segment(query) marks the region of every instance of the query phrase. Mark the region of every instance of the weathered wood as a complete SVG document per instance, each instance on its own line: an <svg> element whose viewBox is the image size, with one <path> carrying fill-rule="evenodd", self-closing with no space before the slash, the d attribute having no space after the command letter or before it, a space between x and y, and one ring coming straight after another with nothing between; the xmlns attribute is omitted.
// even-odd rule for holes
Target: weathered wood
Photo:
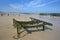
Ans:
<svg viewBox="0 0 60 40"><path fill-rule="evenodd" d="M18 26L25 29L25 28L35 28L35 27L43 27L43 30L44 30L45 25L49 25L49 26L52 26L53 24L49 23L49 22L42 21L43 20L35 19L35 18L31 18L32 20L31 21L18 21L14 19L13 23L15 24L15 26ZM36 25L33 25L33 24L36 24ZM40 23L42 23L41 25ZM15 23L14 22L15 22Z"/></svg>
<svg viewBox="0 0 60 40"><path fill-rule="evenodd" d="M3 16L2 12L1 15L2 16Z"/></svg>
<svg viewBox="0 0 60 40"><path fill-rule="evenodd" d="M44 26L45 25L53 26L53 24L48 22L46 22L42 20L36 19L31 17L30 16L31 20L35 21L34 20L36 21L43 22Z"/></svg>
<svg viewBox="0 0 60 40"><path fill-rule="evenodd" d="M32 21L16 21L16 20L14 20L15 21L15 23L13 22L15 24L15 26L20 26L21 27L22 26L22 28L34 28L34 27L40 27L44 25L49 25L52 26L52 24L47 22L45 22L46 21L38 20L39 19L31 18L32 19ZM33 25L33 24L37 24L37 25ZM42 24L39 24L39 23L42 23ZM39 24L39 25L38 24Z"/></svg>
<svg viewBox="0 0 60 40"><path fill-rule="evenodd" d="M32 21L30 22L31 21L27 22L20 21L22 22L18 21L14 20L13 23L16 25L14 26L20 26L21 25L23 27L30 28L39 27L40 27L44 24L40 24L36 22L33 23ZM34 23L35 25L33 25ZM14 22L15 21L15 24ZM38 24L36 24L36 23L37 23Z"/></svg>
<svg viewBox="0 0 60 40"><path fill-rule="evenodd" d="M18 22L14 19L13 20L13 26L17 28L17 38L21 38L20 37L21 32L19 32L21 29L22 28Z"/></svg>
<svg viewBox="0 0 60 40"><path fill-rule="evenodd" d="M43 32L45 30L45 26L43 24Z"/></svg>
<svg viewBox="0 0 60 40"><path fill-rule="evenodd" d="M17 28L17 32L19 38L20 37L19 34L20 36L21 32L19 32L19 28L21 30L23 27L25 29L30 28L34 28L43 27L43 32L45 29L45 25L53 26L52 25L54 24L40 20L39 19L31 18L31 21L18 21L14 19L13 20L13 26Z"/></svg>

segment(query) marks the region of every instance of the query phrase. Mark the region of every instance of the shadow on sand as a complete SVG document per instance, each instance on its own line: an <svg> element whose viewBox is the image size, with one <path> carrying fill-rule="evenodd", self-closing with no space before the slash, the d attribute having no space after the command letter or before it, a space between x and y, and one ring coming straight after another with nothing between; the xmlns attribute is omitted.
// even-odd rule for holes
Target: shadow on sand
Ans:
<svg viewBox="0 0 60 40"><path fill-rule="evenodd" d="M24 37L29 34L32 34L32 32L40 32L44 30L42 29L33 30L25 29L24 31L28 32L20 38ZM54 29L49 28L46 26L45 25L45 30L52 30Z"/></svg>
<svg viewBox="0 0 60 40"><path fill-rule="evenodd" d="M42 29L30 30L28 28L24 30L20 33L23 33L24 31L28 32L19 38L16 38L17 40L24 37L29 34L32 34L32 32L39 32L43 31L43 29ZM48 28L46 25L44 30L53 30L54 29Z"/></svg>

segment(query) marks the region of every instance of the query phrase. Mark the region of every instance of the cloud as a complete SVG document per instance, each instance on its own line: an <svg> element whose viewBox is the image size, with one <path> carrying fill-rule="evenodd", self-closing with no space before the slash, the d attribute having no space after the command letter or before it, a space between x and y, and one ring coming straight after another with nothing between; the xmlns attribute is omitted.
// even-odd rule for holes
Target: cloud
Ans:
<svg viewBox="0 0 60 40"><path fill-rule="evenodd" d="M10 4L9 6L14 9L19 10L23 10L27 8L23 7L25 6L17 3L14 4Z"/></svg>
<svg viewBox="0 0 60 40"><path fill-rule="evenodd" d="M10 4L9 5L12 9L19 10L25 10L29 8L34 8L43 7L47 5L55 2L59 0L47 0L49 1L45 0L33 0L28 3L22 4L18 3Z"/></svg>
<svg viewBox="0 0 60 40"><path fill-rule="evenodd" d="M48 2L40 5L36 5L36 7L43 7L49 4L56 2L58 0L55 0Z"/></svg>
<svg viewBox="0 0 60 40"><path fill-rule="evenodd" d="M26 5L31 6L35 6L39 4L40 2L41 4L41 0L34 0L32 1L31 1Z"/></svg>
<svg viewBox="0 0 60 40"><path fill-rule="evenodd" d="M27 5L30 7L36 7L34 8L38 7L42 7L55 2L59 0L51 0L47 2L46 1L46 0L45 1L43 0L34 0L32 1ZM44 1L45 3L42 2Z"/></svg>

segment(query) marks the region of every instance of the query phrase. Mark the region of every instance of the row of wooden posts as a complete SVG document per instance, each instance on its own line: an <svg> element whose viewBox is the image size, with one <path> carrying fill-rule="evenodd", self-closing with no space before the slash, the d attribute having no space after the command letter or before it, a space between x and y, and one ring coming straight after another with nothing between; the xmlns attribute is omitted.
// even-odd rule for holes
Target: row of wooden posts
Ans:
<svg viewBox="0 0 60 40"><path fill-rule="evenodd" d="M4 16L6 14L2 14L1 12L0 16ZM8 17L10 14L7 14ZM20 16L20 14L17 15ZM14 15L13 13L12 15Z"/></svg>
<svg viewBox="0 0 60 40"><path fill-rule="evenodd" d="M52 25L54 24L51 24L51 23L40 20L33 18L30 17L31 21L26 22L22 21L18 21L14 19L13 20L13 25L16 29L17 27L17 38L19 38L21 33L20 31L23 27L24 29L29 28L31 28L34 27L32 28L36 27L37 28L38 27L43 27L43 32L44 30L45 25L53 26ZM39 26L38 25L36 26L37 25L33 26L29 26L36 23L38 24L39 23L43 22L42 23L44 24L39 24ZM30 24L28 27L27 24Z"/></svg>

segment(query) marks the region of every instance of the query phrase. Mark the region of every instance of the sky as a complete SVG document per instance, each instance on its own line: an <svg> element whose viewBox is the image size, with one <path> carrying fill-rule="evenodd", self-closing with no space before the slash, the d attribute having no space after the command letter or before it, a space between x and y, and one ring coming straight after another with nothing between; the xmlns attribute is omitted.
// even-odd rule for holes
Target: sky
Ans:
<svg viewBox="0 0 60 40"><path fill-rule="evenodd" d="M11 12L16 12L29 13L60 13L60 0L0 0L0 11Z"/></svg>

